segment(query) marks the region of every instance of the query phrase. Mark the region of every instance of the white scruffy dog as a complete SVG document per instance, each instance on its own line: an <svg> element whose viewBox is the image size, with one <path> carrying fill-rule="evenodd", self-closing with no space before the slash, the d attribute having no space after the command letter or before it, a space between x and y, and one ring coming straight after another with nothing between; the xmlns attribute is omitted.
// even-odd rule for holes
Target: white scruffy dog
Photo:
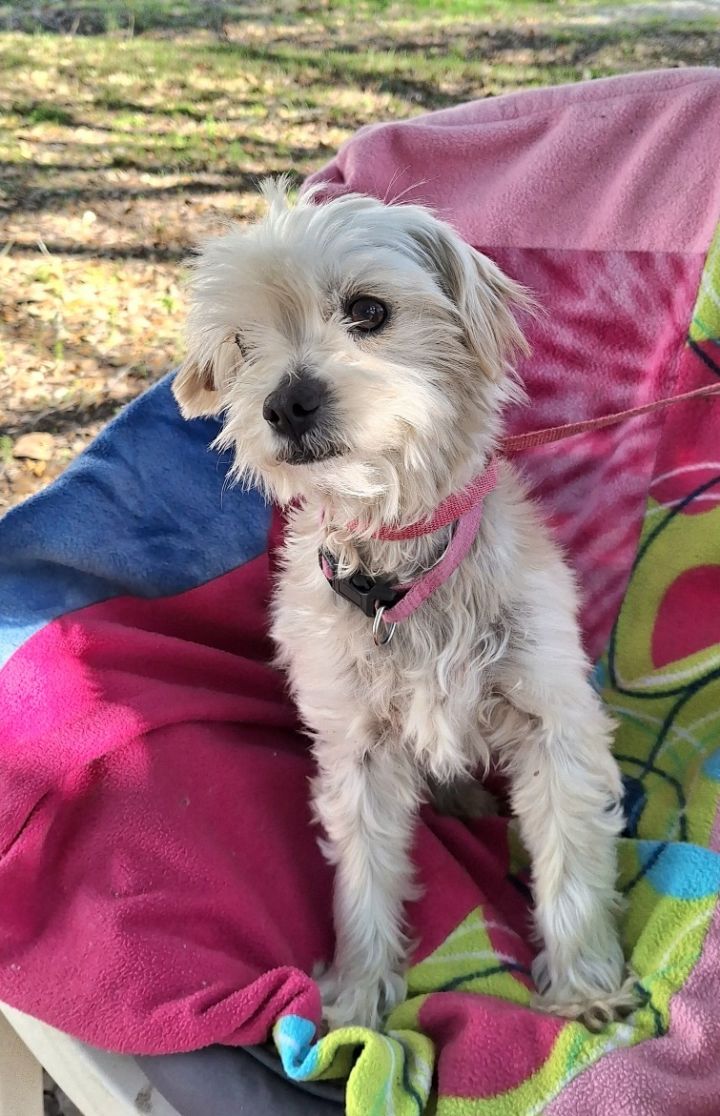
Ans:
<svg viewBox="0 0 720 1116"><path fill-rule="evenodd" d="M512 807L531 858L537 928L544 947L533 968L543 1007L597 1026L632 1006L632 997L616 929L616 839L621 828L621 781L611 753L612 725L588 681L588 664L580 646L574 580L511 464L498 461L495 486L485 499L479 528L463 561L394 632L379 608L374 620L336 589L353 582L362 589L413 585L455 544L453 524L399 542L375 537L385 529L431 520L447 498L490 469L505 403L520 395L509 363L524 341L511 311L526 304L525 292L424 208L351 195L317 206L309 197L290 205L282 187L266 186L269 213L254 227L238 226L205 244L194 266L188 357L174 384L185 416L225 415L218 446L234 450L236 476L259 485L290 512L273 613L273 633L302 717L312 734L318 773L313 786L314 808L325 833L324 850L335 868L335 960L321 980L326 1021L333 1027L354 1023L374 1026L403 998L407 943L402 904L414 893L409 851L418 805L431 794L445 809L478 813L490 799L473 775L494 761L509 774Z"/></svg>

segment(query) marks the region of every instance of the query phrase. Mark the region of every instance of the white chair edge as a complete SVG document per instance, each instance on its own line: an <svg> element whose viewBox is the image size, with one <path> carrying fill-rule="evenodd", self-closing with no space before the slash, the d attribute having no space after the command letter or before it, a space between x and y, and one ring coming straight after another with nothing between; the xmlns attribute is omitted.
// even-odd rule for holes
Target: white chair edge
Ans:
<svg viewBox="0 0 720 1116"><path fill-rule="evenodd" d="M179 1116L176 1110L154 1089L133 1058L109 1053L90 1046L0 1002L0 1116L43 1116L43 1093L42 1068L46 1070L84 1116L141 1116L145 1112L157 1116Z"/></svg>

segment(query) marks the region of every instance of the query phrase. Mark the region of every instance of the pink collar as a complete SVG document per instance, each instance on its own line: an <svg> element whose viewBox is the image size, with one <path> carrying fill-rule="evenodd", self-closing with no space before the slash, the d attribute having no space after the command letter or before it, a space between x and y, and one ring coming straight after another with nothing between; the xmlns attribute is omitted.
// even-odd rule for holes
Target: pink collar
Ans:
<svg viewBox="0 0 720 1116"><path fill-rule="evenodd" d="M386 541L408 540L436 532L454 522L455 527L448 545L440 559L416 581L409 585L392 585L383 578L373 579L359 573L345 579L338 578L330 557L323 549L320 553L320 567L333 590L359 607L370 617L374 616L373 633L376 644L383 645L389 642L397 624L412 615L432 593L448 580L467 555L479 531L485 498L496 486L498 474L497 458L493 457L484 471L476 477L459 493L450 496L439 505L431 519L415 523L403 528L382 528L373 538Z"/></svg>
<svg viewBox="0 0 720 1116"><path fill-rule="evenodd" d="M446 526L459 520L475 509L481 507L486 496L494 489L497 479L497 460L494 456L483 471L471 480L461 492L452 494L439 504L430 520L419 521L402 528L383 527L371 537L377 540L388 541L404 541L434 533ZM348 527L351 531L357 524L352 522Z"/></svg>
<svg viewBox="0 0 720 1116"><path fill-rule="evenodd" d="M431 519L415 523L403 528L382 527L372 538L387 541L403 541L430 534L452 523L456 524L449 544L439 561L410 586L394 585L384 578L374 579L358 573L344 580L337 577L330 555L322 548L319 556L322 570L334 590L360 607L368 617L374 617L373 636L377 645L389 643L397 623L406 619L438 588L451 576L469 552L481 524L484 498L496 487L498 470L497 458L493 457L484 471L472 480L460 493L451 495L439 505ZM602 428L679 403L719 396L720 384L715 382L684 393L655 400L643 405L591 419L504 438L500 446L505 453L513 453L558 441L575 435Z"/></svg>

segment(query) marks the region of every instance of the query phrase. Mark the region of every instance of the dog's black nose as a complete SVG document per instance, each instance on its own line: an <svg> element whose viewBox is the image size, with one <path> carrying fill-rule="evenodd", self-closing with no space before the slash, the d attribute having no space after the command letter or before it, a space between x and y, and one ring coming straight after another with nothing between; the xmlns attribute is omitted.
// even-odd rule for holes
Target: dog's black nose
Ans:
<svg viewBox="0 0 720 1116"><path fill-rule="evenodd" d="M289 377L273 392L265 400L263 406L263 417L277 433L298 441L316 426L328 394L327 389L321 381L308 374L301 374L295 377Z"/></svg>

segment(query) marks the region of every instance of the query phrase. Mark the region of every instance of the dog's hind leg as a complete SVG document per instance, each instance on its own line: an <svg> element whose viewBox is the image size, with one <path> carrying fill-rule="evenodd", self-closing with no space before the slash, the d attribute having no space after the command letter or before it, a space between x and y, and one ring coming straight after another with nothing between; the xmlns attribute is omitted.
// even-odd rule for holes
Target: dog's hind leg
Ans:
<svg viewBox="0 0 720 1116"><path fill-rule="evenodd" d="M353 1024L377 1028L383 1016L405 997L403 973L408 943L403 926L403 905L413 894L410 847L421 787L410 757L380 742L360 751L347 744L344 748L316 744L316 753L320 771L314 782L314 806L327 836L323 849L336 868L334 902L336 949L333 964L319 982L324 1005L324 1016L331 1029Z"/></svg>

